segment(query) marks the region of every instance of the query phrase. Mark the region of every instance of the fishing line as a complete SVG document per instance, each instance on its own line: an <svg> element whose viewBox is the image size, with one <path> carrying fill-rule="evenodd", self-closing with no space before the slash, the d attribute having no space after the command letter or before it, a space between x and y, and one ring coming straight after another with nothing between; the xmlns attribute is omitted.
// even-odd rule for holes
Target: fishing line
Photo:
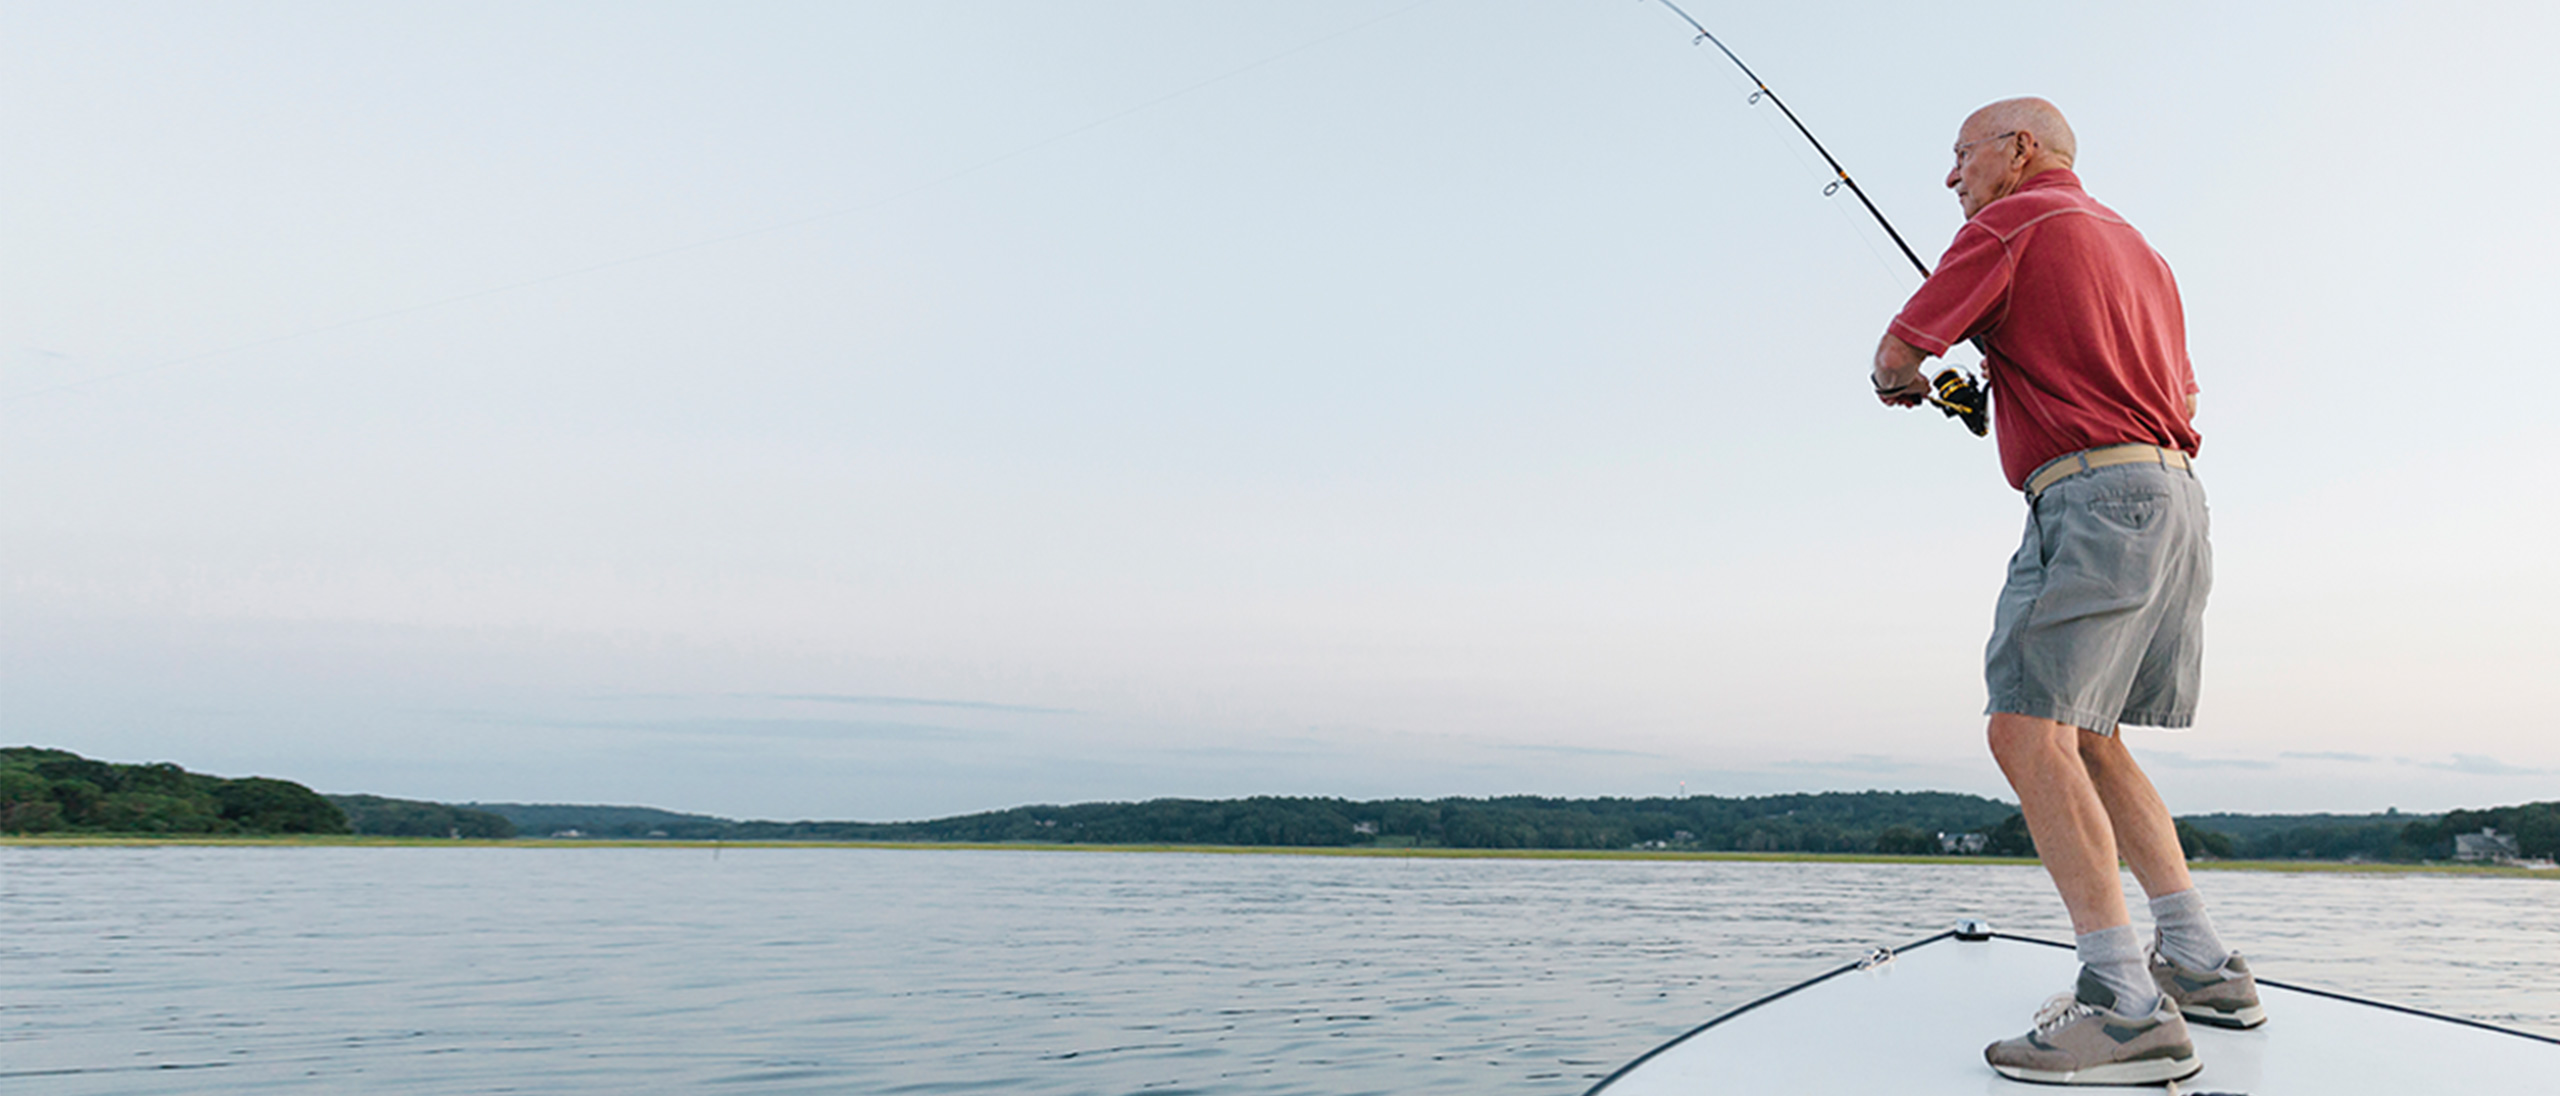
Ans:
<svg viewBox="0 0 2560 1096"><path fill-rule="evenodd" d="M1854 239L1876 259L1881 276L1898 292L1907 294L1913 287L1900 278L1901 264L1896 264L1879 246L1874 234L1866 231L1856 217L1839 203L1826 203L1836 215L1848 238ZM1770 137L1773 147L1783 149L1788 158L1799 165L1808 177L1829 182L1833 174L1808 156L1803 144L1795 139L1784 119L1759 111L1753 111L1752 116L1759 120ZM1737 92L1752 93L1758 90L1756 81L1742 77L1733 70L1718 67Z"/></svg>
<svg viewBox="0 0 2560 1096"><path fill-rule="evenodd" d="M1749 79L1756 89L1746 100L1751 106L1768 99L1820 155L1835 178L1822 189L1825 197L1833 196L1844 187L1855 197L1925 280L1932 272L1840 163L1783 101L1739 56L1672 0L1656 0L1697 32L1693 43L1711 43ZM1978 437L1988 433L1987 404L1979 381L1963 370L1950 366L1936 375L1924 400L1960 421ZM1989 354L1979 337L1971 340L1978 351Z"/></svg>
<svg viewBox="0 0 2560 1096"><path fill-rule="evenodd" d="M1711 43L1752 81L1757 90L1747 100L1753 106L1764 98L1774 105L1824 160L1836 178L1824 188L1824 196L1831 196L1844 186L1853 194L1924 278L1930 274L1929 268L1841 165L1773 90L1728 47L1672 0L1656 0L1664 7L1677 15L1697 32L1697 41Z"/></svg>
<svg viewBox="0 0 2560 1096"><path fill-rule="evenodd" d="M825 221L874 211L950 184L1364 30L1433 2L1419 0L1129 107L925 181L870 202L840 208L409 305L119 371L0 395L0 403L11 403L36 396L75 391L106 382L145 375L496 296L798 228Z"/></svg>

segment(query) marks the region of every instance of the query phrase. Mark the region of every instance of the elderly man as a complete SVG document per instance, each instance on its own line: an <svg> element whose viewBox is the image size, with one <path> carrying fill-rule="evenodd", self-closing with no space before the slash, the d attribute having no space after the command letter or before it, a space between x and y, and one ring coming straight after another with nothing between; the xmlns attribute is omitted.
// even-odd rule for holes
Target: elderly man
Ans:
<svg viewBox="0 0 2560 1096"><path fill-rule="evenodd" d="M2003 471L2031 506L2022 545L2010 563L1986 657L1990 749L2016 793L2039 853L2071 914L2082 969L2074 990L2047 1003L2028 1034L1987 1047L1989 1064L2011 1078L2056 1083L2145 1084L2184 1078L2200 1069L2185 1020L2243 1028L2264 1020L2248 965L2219 940L2188 874L2169 811L2115 732L2120 724L2179 727L2191 724L2201 667L2201 616L2211 581L2207 507L2190 461L2200 445L2180 298L2168 266L2126 220L2088 197L2073 169L2077 141L2058 109L2041 99L2013 99L1981 107L1962 124L1946 181L1968 217L1938 267L1891 323L1874 357L1872 382L1885 403L1910 407L1930 391L1919 365L1967 338L1983 347ZM2133 930L2117 872L2120 856L2147 893L2158 931L2148 954Z"/></svg>

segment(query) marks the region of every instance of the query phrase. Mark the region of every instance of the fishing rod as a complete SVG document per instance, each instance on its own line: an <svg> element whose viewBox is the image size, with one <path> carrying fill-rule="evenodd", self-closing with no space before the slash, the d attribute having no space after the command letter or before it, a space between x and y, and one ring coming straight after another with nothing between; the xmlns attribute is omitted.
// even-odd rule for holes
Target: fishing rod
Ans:
<svg viewBox="0 0 2560 1096"><path fill-rule="evenodd" d="M1925 280L1932 274L1930 269L1846 170L1766 82L1700 22L1671 0L1656 0L1697 31L1696 42L1712 43L1758 88L1746 101L1753 106L1766 97L1816 150L1837 177L1822 190L1827 198L1846 186ZM1963 370L1950 366L1936 375L1931 382L1932 391L1924 398L1950 417L1958 419L1978 437L1988 433L1986 396L1978 380ZM1978 338L1973 345L1988 355Z"/></svg>

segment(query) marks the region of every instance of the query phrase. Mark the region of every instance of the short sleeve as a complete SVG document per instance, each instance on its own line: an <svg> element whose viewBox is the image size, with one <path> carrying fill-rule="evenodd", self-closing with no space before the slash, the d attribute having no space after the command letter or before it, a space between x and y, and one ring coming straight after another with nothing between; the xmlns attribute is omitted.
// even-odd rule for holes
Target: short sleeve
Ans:
<svg viewBox="0 0 2560 1096"><path fill-rule="evenodd" d="M1960 229L1936 269L1888 326L1893 335L1933 356L1943 355L1955 344L1988 328L2005 312L2014 269L2007 247L1993 232L1970 221Z"/></svg>

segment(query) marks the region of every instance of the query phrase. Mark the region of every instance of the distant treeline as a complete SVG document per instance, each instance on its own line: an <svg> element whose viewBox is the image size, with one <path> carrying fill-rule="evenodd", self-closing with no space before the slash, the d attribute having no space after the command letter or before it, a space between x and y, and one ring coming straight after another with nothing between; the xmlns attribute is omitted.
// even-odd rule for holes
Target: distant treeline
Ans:
<svg viewBox="0 0 2560 1096"><path fill-rule="evenodd" d="M1997 828L2015 809L1994 799L1951 793L1862 792L1730 797L1564 799L1523 797L1364 801L1269 797L1215 801L1168 799L1137 803L1030 807L914 823L744 823L740 833L786 837L860 837L877 840L1020 841L1308 846L1399 845L1469 849L1623 849L1637 846L1721 851L1937 853L1940 833L1988 832Z"/></svg>
<svg viewBox="0 0 2560 1096"><path fill-rule="evenodd" d="M1767 796L1576 800L1530 797L1358 801L1330 798L1257 797L1237 800L1166 800L1027 807L918 822L737 821L641 808L472 803L475 808L505 815L524 833L623 838L1242 845L1315 847L1386 846L1480 849L1621 849L1635 847L1723 851L1940 853L1940 835L1983 834L1983 853L2032 855L2014 806L1982 797L1952 793L1859 792Z"/></svg>
<svg viewBox="0 0 2560 1096"><path fill-rule="evenodd" d="M518 836L518 828L505 817L485 811L438 803L356 794L325 797L345 814L352 832L358 835L490 839L503 839Z"/></svg>
<svg viewBox="0 0 2560 1096"><path fill-rule="evenodd" d="M1034 806L915 822L742 821L638 807L487 803L469 806L508 817L524 834L691 840L811 840L1509 849L1621 849L2034 856L2034 846L2014 805L1964 794L1869 791L1731 798L1707 796L1667 799L1464 798L1368 801L1280 797ZM2560 851L2560 802L2445 814L2293 815L2206 814L2177 819L2178 837L2190 857L2404 861L2451 859L2454 835L2490 828L2515 836L2525 857L2549 857Z"/></svg>
<svg viewBox="0 0 2560 1096"><path fill-rule="evenodd" d="M188 772L173 764L115 765L48 748L0 747L0 833L239 834L317 833L495 839L517 836L695 840L798 840L1488 849L1612 849L2032 856L2035 848L2013 804L1959 793L1871 791L1732 797L1558 799L1534 797L1355 800L1297 796L1031 806L916 822L742 821L642 807L503 803L442 804L362 795L320 796L298 783L259 777L227 779ZM2190 857L2402 861L2452 859L2456 835L2492 828L2513 838L2522 857L2560 857L2560 801L2443 814L2198 815L2177 819L2178 836Z"/></svg>
<svg viewBox="0 0 2560 1096"><path fill-rule="evenodd" d="M471 802L460 806L504 818L522 835L533 837L568 836L643 839L708 840L733 838L738 822L713 816L680 813L645 807Z"/></svg>
<svg viewBox="0 0 2560 1096"><path fill-rule="evenodd" d="M118 764L88 759L67 751L30 747L0 747L0 833L259 835L284 834L336 834L349 832L348 820L338 807L300 783L263 777L229 779L190 772L172 763Z"/></svg>
<svg viewBox="0 0 2560 1096"><path fill-rule="evenodd" d="M2404 815L2395 811L2365 816L2209 814L2180 820L2227 837L2227 848L2213 849L2214 855L2252 859L2289 859L2415 861L2453 859L2455 836L2490 829L2515 837L2521 857L2550 859L2560 855L2560 802L2539 802L2506 807L2452 811L2440 816Z"/></svg>

